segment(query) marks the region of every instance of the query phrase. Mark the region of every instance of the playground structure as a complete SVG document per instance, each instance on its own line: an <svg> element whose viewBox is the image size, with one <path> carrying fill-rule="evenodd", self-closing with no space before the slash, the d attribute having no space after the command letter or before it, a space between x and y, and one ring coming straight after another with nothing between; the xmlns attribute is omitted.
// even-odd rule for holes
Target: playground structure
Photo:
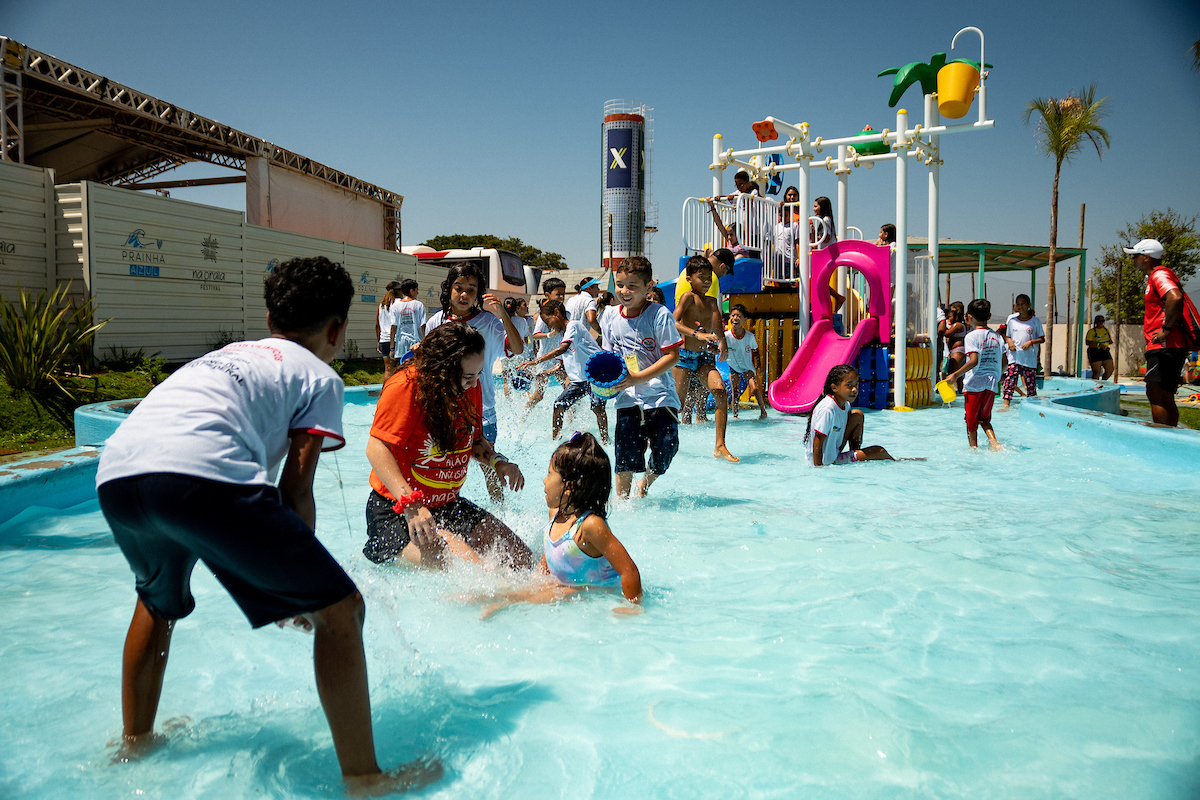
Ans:
<svg viewBox="0 0 1200 800"><path fill-rule="evenodd" d="M992 129L995 122L987 117L984 35L977 27L965 27L953 36L951 50L964 32L976 32L980 38L980 59L976 66L965 60L946 62L944 54L936 54L929 64L912 64L880 74L897 74L891 102L893 107L908 86L920 81L924 99L924 122L910 128L907 110L897 111L895 130L869 131L832 139L813 138L808 123L792 124L769 116L753 125L760 146L746 150L724 149L721 134L713 138L712 197L722 196L724 171L730 167L746 170L759 185L778 184L783 173L795 171L799 199L793 207L811 222L810 170L833 170L838 180L836 217L840 246L814 263L819 251L809 252L806 233L790 260L776 252L772 232L784 206L767 197L739 196L735 206L718 211L735 229L743 246L761 253L762 266L755 282L752 268L721 284L722 292L769 297L757 306L791 310L773 298L771 289L796 289L798 348L787 368L777 372L769 391L771 404L780 411L811 409L811 386L825 377L810 375L835 363L851 363L872 332L886 343L893 325L900 343L905 345L916 332L909 324L909 288L922 302L915 312L932 321L937 303L938 247L929 248L930 269L916 269L908 252L908 159L918 159L928 167L928 242L939 242L940 136ZM895 259L895 273L885 267L888 283L882 284L876 256L870 249L889 251L874 244L847 242L849 178L854 169L894 160L896 168L896 240L907 257ZM853 292L865 287L848 285L848 270L857 268L873 289L866 319L856 321L848 338L834 332L827 292L811 292L836 270L836 289L854 309ZM708 198L687 198L683 211L684 241L688 252L700 252L709 243L720 242L720 231L709 216ZM907 407L908 347L895 346L891 388L896 408ZM978 94L978 119L974 122L944 125L940 117L959 118L967 113L974 94ZM891 303L871 302L885 285ZM932 385L937 366L928 358L928 383ZM768 144L782 135L788 138L783 144ZM837 155L817 156L834 147ZM890 319L883 313L890 304Z"/></svg>

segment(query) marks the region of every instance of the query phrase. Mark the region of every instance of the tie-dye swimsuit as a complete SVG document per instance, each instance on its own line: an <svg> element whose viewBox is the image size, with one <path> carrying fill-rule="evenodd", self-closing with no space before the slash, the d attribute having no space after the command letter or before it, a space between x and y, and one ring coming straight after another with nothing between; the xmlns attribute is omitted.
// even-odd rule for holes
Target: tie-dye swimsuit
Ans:
<svg viewBox="0 0 1200 800"><path fill-rule="evenodd" d="M591 513L581 515L574 525L556 541L551 539L551 531L553 520L548 523L544 531L544 551L547 565L552 576L566 586L621 587L621 577L605 556L594 558L581 551L574 538L582 523Z"/></svg>

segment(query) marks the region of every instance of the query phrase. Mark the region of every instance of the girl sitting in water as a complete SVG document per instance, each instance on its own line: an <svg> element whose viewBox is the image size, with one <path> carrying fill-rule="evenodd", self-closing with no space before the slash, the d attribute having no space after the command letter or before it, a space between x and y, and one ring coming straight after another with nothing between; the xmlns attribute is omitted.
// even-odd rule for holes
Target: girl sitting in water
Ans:
<svg viewBox="0 0 1200 800"><path fill-rule="evenodd" d="M620 589L626 599L633 603L641 603L642 587L638 567L606 523L606 510L612 487L612 467L606 453L593 434L577 432L553 452L544 485L549 521L543 533L544 553L538 569L540 575L527 587L502 594L483 610L483 619L509 605L520 602L539 603L554 602L593 588ZM640 607L621 606L614 610L618 613L640 613Z"/></svg>
<svg viewBox="0 0 1200 800"><path fill-rule="evenodd" d="M859 374L851 365L837 365L830 370L825 381L823 397L811 411L805 437L807 461L815 466L848 463L867 460L895 460L882 446L862 446L865 416L862 411L851 407L858 394ZM849 452L840 452L848 444Z"/></svg>

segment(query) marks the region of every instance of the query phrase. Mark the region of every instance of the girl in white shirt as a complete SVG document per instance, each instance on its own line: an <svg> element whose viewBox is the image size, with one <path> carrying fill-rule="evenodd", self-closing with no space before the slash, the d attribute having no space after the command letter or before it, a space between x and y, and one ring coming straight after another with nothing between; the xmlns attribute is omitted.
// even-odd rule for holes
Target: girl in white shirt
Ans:
<svg viewBox="0 0 1200 800"><path fill-rule="evenodd" d="M823 397L811 412L805 438L807 461L814 466L849 463L867 460L895 460L882 446L861 446L865 418L862 410L850 408L858 394L859 374L852 365L837 365L830 370L825 381ZM849 452L841 452L849 444Z"/></svg>

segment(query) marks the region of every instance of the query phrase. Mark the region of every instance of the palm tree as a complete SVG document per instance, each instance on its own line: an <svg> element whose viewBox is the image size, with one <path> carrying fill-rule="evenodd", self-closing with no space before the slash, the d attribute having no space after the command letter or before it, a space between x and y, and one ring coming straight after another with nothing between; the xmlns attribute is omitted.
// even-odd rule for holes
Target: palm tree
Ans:
<svg viewBox="0 0 1200 800"><path fill-rule="evenodd" d="M1048 274L1047 306L1049 319L1046 328L1046 375L1050 376L1052 369L1053 326L1056 309L1055 276L1060 169L1089 142L1094 146L1100 158L1110 143L1109 133L1100 123L1107 113L1108 96L1096 100L1096 83L1076 94L1074 92L1061 99L1051 98L1036 98L1028 102L1023 115L1024 124L1028 124L1033 115L1037 114L1038 149L1055 160L1055 169L1052 195Z"/></svg>

